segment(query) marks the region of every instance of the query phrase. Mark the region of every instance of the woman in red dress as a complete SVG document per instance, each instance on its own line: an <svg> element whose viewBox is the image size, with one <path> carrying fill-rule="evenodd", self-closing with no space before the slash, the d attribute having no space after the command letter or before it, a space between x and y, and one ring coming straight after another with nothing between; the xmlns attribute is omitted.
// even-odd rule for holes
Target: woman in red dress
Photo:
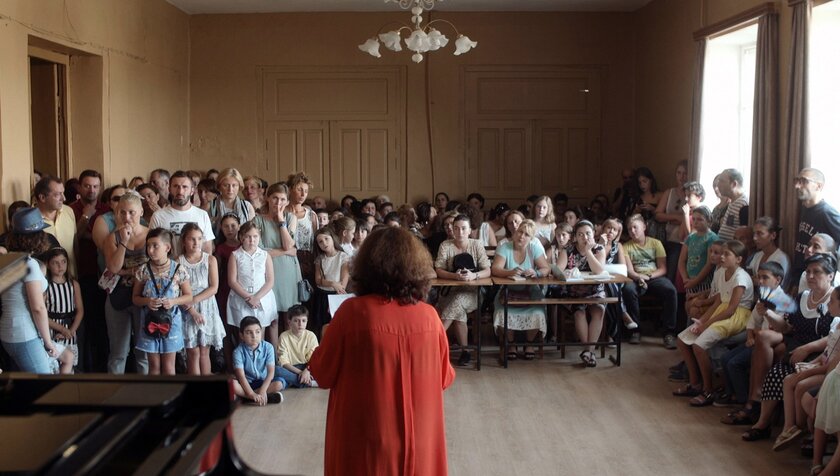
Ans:
<svg viewBox="0 0 840 476"><path fill-rule="evenodd" d="M330 389L325 442L325 475L446 475L447 471L443 392L454 380L454 370L449 362L448 342L439 317L433 307L423 302L434 274L431 257L423 244L404 229L388 227L374 232L366 239L355 258L351 276L353 288L358 297L345 301L336 313L329 328L310 361L311 370L320 387Z"/></svg>

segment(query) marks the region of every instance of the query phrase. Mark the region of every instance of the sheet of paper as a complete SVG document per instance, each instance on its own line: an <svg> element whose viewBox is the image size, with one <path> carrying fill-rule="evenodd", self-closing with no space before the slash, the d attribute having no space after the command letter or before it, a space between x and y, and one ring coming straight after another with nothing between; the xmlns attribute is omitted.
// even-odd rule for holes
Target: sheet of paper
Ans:
<svg viewBox="0 0 840 476"><path fill-rule="evenodd" d="M350 298L355 297L355 294L351 293L347 294L336 294L328 295L328 303L329 311L332 316L335 316L336 312L344 301Z"/></svg>

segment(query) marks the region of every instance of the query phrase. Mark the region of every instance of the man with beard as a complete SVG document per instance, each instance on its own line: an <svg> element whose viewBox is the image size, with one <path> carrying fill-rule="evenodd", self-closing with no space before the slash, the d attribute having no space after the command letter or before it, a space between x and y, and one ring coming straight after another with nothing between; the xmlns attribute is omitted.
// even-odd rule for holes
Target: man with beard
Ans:
<svg viewBox="0 0 840 476"><path fill-rule="evenodd" d="M829 235L837 241L840 237L840 213L823 199L823 192L825 185L825 175L820 171L813 168L805 168L793 179L798 199L802 205L796 237L791 274L794 283L805 269L805 257L804 253L812 236L818 233L824 233Z"/></svg>
<svg viewBox="0 0 840 476"><path fill-rule="evenodd" d="M73 210L68 206L64 204L64 185L60 179L50 176L46 176L37 182L34 188L35 205L39 210L45 222L49 227L43 231L55 237L59 245L68 252L68 273L73 277L77 277L75 249L76 221Z"/></svg>
<svg viewBox="0 0 840 476"><path fill-rule="evenodd" d="M168 190L170 204L154 213L149 226L150 229L161 227L170 231L173 235L172 259L182 254L181 237L181 229L188 223L196 223L203 233L205 241L203 246L204 252L213 253L213 241L215 237L209 217L206 211L192 204L192 196L194 192L193 180L183 171L177 171L170 177Z"/></svg>
<svg viewBox="0 0 840 476"><path fill-rule="evenodd" d="M97 250L91 234L93 222L92 217L111 211L109 205L100 202L102 183L102 175L94 170L84 170L79 177L79 198L69 205L75 214L78 264L78 281L81 289L85 315L78 337L78 345L80 350L79 363L85 372L105 372L108 353L107 336L105 331L104 310L105 293L98 285L99 270L97 264Z"/></svg>

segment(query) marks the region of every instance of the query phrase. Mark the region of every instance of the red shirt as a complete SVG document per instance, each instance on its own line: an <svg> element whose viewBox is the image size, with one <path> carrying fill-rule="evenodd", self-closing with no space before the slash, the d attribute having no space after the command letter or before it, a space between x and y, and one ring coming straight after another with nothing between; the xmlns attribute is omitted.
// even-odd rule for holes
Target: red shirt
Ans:
<svg viewBox="0 0 840 476"><path fill-rule="evenodd" d="M321 387L330 389L326 428L324 475L446 475L447 469L443 392L454 380L455 373L449 361L448 341L438 314L432 306L422 302L412 305L401 305L375 294L348 299L340 307L310 361L312 375Z"/></svg>

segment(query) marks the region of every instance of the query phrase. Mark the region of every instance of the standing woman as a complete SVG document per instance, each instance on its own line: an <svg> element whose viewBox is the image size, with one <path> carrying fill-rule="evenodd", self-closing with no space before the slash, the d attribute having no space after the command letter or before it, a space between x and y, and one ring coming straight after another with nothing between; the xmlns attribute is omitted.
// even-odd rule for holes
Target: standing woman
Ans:
<svg viewBox="0 0 840 476"><path fill-rule="evenodd" d="M640 214L644 218L647 232L647 235L662 241L665 239L665 228L657 222L655 216L662 194L659 190L656 180L651 170L646 167L639 167L636 171L636 181L639 191L639 195L636 206L633 213Z"/></svg>
<svg viewBox="0 0 840 476"><path fill-rule="evenodd" d="M453 239L445 241L440 246L435 263L437 278L462 281L471 281L491 276L490 262L480 241L469 238L471 231L469 218L465 215L457 215L452 223ZM454 324L458 343L461 347L461 354L458 361L459 365L466 365L472 358L466 347L468 338L467 314L477 309L477 301L476 290L468 285L448 288L449 292L440 296L438 306L445 330Z"/></svg>
<svg viewBox="0 0 840 476"><path fill-rule="evenodd" d="M251 203L239 197L240 190L245 186L240 172L234 168L225 168L219 174L217 180L217 187L220 195L210 202L210 208L208 213L214 226L214 234L219 235L220 231L219 223L222 217L230 213L236 214L240 218L240 223L244 223L253 219L255 215L255 208Z"/></svg>
<svg viewBox="0 0 840 476"><path fill-rule="evenodd" d="M314 256L314 232L318 230L317 216L310 207L304 205L312 184L307 175L301 171L289 177L288 184L289 192L290 210L297 220L297 225L294 237L300 269L303 277L312 283L315 279Z"/></svg>
<svg viewBox="0 0 840 476"><path fill-rule="evenodd" d="M253 221L261 231L261 245L268 253L271 258L274 270L274 280L273 289L279 313L286 313L290 307L299 303L297 292L297 283L300 279L300 269L297 263L297 251L295 247L294 236L297 226L297 218L288 210L289 200L289 190L285 183L276 183L269 187L267 193L267 205L264 213L258 215ZM278 334L278 324L275 320L269 328L269 334L273 337Z"/></svg>
<svg viewBox="0 0 840 476"><path fill-rule="evenodd" d="M140 197L135 193L126 193L120 200L117 209L117 217L114 230L103 239L101 248L104 255L107 271L121 278L114 289L108 296L105 303L105 319L109 343L108 374L124 374L126 359L131 348L130 344L133 330L136 340L140 330L140 316L139 309L133 305L130 299L136 271L148 261L145 248L146 240L149 229L139 222L144 213ZM148 360L145 352L134 348L134 354L138 373L148 374Z"/></svg>
<svg viewBox="0 0 840 476"><path fill-rule="evenodd" d="M244 186L244 190L243 194L245 198L252 206L255 211L261 211L265 204L265 188L267 187L267 183L260 178L255 176L250 176L243 179Z"/></svg>
<svg viewBox="0 0 840 476"><path fill-rule="evenodd" d="M61 356L62 360L69 359L72 365L73 355L69 350L61 352L57 349L50 335L47 310L44 299L44 293L47 289L48 285L39 261L31 257L26 258L27 272L25 276L14 283L2 293L2 317L0 317L0 343L22 372L45 374L53 373L51 360ZM11 252L21 252L38 255L49 250L50 243L47 235L43 230L48 227L37 208L22 208L13 215L13 229L7 239L6 247Z"/></svg>
<svg viewBox="0 0 840 476"><path fill-rule="evenodd" d="M682 208L686 201L684 186L687 182L688 176L687 161L683 160L678 163L675 170L676 186L663 192L663 199L659 201L655 213L655 220L665 227L665 238L663 242L666 252L667 277L672 281L676 283L678 260L682 247L682 243L686 235L683 224L685 213Z"/></svg>
<svg viewBox="0 0 840 476"><path fill-rule="evenodd" d="M330 389L325 436L324 474L330 476L340 474L365 475L371 474L446 475L448 470L446 455L443 392L454 380L455 374L450 364L447 337L434 308L423 302L429 292L433 261L421 242L405 229L386 227L371 233L359 251L357 259L366 265L353 268L352 275L353 287L358 297L347 300L338 310L320 345L311 357L310 368L320 387Z"/></svg>

